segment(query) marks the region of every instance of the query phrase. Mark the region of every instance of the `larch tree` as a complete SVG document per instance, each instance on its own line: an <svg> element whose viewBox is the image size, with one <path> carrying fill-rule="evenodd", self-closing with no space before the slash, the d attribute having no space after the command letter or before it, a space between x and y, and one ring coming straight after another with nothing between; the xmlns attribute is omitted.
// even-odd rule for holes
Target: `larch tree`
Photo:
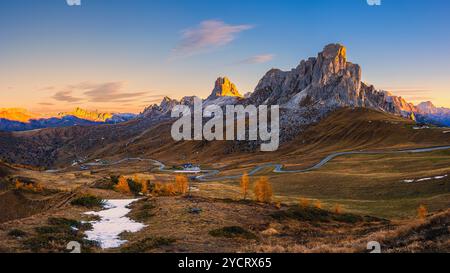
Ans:
<svg viewBox="0 0 450 273"><path fill-rule="evenodd" d="M420 205L418 209L417 208L418 218L423 220L424 219L427 217L428 211L425 205Z"/></svg>
<svg viewBox="0 0 450 273"><path fill-rule="evenodd" d="M336 204L334 207L334 212L337 214L341 214L343 211L343 209L341 205L340 204Z"/></svg>
<svg viewBox="0 0 450 273"><path fill-rule="evenodd" d="M189 187L189 183L187 177L183 175L177 175L175 179L176 191L181 194L184 195L187 193Z"/></svg>
<svg viewBox="0 0 450 273"><path fill-rule="evenodd" d="M148 187L149 181L145 180L142 180L141 183L141 191L143 194L147 194L148 192Z"/></svg>
<svg viewBox="0 0 450 273"><path fill-rule="evenodd" d="M314 204L314 207L318 209L322 209L323 205L322 207L322 204L320 200L316 200Z"/></svg>
<svg viewBox="0 0 450 273"><path fill-rule="evenodd" d="M130 193L131 191L128 182L126 178L120 175L118 183L115 187L115 190L122 193Z"/></svg>
<svg viewBox="0 0 450 273"><path fill-rule="evenodd" d="M300 198L299 202L301 207L304 208L309 207L310 203L310 200L307 199L302 197L303 198Z"/></svg>
<svg viewBox="0 0 450 273"><path fill-rule="evenodd" d="M271 186L267 177L261 177L256 183L254 189L254 193L257 201L259 202L266 203L270 203L272 199L273 195L272 187Z"/></svg>
<svg viewBox="0 0 450 273"><path fill-rule="evenodd" d="M243 197L244 200L246 200L248 193L249 186L249 182L250 182L248 174L245 172L242 176L240 184L241 190Z"/></svg>

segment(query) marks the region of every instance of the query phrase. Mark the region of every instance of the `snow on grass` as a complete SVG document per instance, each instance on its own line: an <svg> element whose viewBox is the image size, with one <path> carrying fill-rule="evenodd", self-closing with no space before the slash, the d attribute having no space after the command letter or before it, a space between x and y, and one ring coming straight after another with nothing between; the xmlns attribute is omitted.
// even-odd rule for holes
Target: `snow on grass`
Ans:
<svg viewBox="0 0 450 273"><path fill-rule="evenodd" d="M420 182L434 180L438 180L443 179L449 176L447 175L441 175L443 176L438 176L422 178L418 179L411 179L403 180L404 183L409 183Z"/></svg>
<svg viewBox="0 0 450 273"><path fill-rule="evenodd" d="M89 240L97 241L103 249L118 247L127 242L126 240L121 240L119 236L122 232L136 232L145 227L145 225L134 221L125 216L132 210L127 207L132 203L139 199L119 199L117 200L105 200L105 209L98 212L87 212L84 214L99 216L101 220L91 222L93 229L85 232L86 235Z"/></svg>

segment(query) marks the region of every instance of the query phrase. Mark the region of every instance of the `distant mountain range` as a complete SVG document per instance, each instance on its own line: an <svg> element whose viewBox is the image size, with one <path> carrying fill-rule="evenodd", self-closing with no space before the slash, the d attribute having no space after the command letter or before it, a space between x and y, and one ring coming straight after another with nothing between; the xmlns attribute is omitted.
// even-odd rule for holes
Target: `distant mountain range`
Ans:
<svg viewBox="0 0 450 273"><path fill-rule="evenodd" d="M55 116L45 116L29 112L25 109L15 108L0 109L0 131L23 131L46 128L52 128L74 126L79 125L84 126L91 125L120 123L135 118L136 115L132 114L123 114L101 113L97 111L89 111L77 107L72 112L60 113Z"/></svg>
<svg viewBox="0 0 450 273"><path fill-rule="evenodd" d="M450 126L450 109L442 107L435 107L432 102L428 101L429 102L424 102L419 104L416 108L416 116L417 120L423 123L429 123L434 124L440 126Z"/></svg>

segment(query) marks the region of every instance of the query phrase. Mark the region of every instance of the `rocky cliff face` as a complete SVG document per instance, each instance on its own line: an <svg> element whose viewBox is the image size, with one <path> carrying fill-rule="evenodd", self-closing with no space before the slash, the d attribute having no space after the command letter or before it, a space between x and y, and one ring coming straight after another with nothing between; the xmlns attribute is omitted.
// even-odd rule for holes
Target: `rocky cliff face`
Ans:
<svg viewBox="0 0 450 273"><path fill-rule="evenodd" d="M241 98L242 96L239 92L235 84L230 81L227 77L220 77L216 80L214 88L211 95L210 95L208 99L214 99L220 97L237 97Z"/></svg>
<svg viewBox="0 0 450 273"><path fill-rule="evenodd" d="M284 108L299 109L303 107L311 107L319 110L326 111L341 107L367 107L398 114L405 112L413 112L414 106L408 103L400 97L397 97L385 91L380 91L362 82L361 77L362 71L359 65L348 62L345 47L339 44L331 44L326 46L322 52L316 57L301 61L299 65L290 71L283 71L276 69L272 69L261 79L250 98L251 102L257 104L277 104Z"/></svg>

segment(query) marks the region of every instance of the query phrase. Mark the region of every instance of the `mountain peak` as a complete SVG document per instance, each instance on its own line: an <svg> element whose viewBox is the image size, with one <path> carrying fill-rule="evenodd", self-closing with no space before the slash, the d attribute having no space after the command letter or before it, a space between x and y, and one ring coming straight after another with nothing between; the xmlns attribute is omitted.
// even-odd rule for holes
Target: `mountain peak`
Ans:
<svg viewBox="0 0 450 273"><path fill-rule="evenodd" d="M71 112L67 112L59 113L58 115L59 117L72 116L82 119L90 121L99 122L105 122L113 117L114 116L110 113L101 113L96 110L97 111L91 111L83 109L79 107L77 107Z"/></svg>
<svg viewBox="0 0 450 273"><path fill-rule="evenodd" d="M28 122L32 119L36 118L38 115L31 113L27 110L22 108L0 108L0 119L6 119L14 121L23 122L27 123Z"/></svg>
<svg viewBox="0 0 450 273"><path fill-rule="evenodd" d="M334 44L329 44L325 46L323 51L320 54L326 59L342 58L346 60L346 47L340 44L336 43Z"/></svg>
<svg viewBox="0 0 450 273"><path fill-rule="evenodd" d="M435 107L433 103L430 101L425 101L427 102L422 102L417 105L417 106L421 106L433 108Z"/></svg>
<svg viewBox="0 0 450 273"><path fill-rule="evenodd" d="M225 77L220 77L216 80L214 88L210 97L242 97L242 96L237 89L236 85L229 80L229 78Z"/></svg>
<svg viewBox="0 0 450 273"><path fill-rule="evenodd" d="M426 101L428 102L423 102L417 105L417 108L420 113L429 114L434 114L438 111L437 109L431 101Z"/></svg>

